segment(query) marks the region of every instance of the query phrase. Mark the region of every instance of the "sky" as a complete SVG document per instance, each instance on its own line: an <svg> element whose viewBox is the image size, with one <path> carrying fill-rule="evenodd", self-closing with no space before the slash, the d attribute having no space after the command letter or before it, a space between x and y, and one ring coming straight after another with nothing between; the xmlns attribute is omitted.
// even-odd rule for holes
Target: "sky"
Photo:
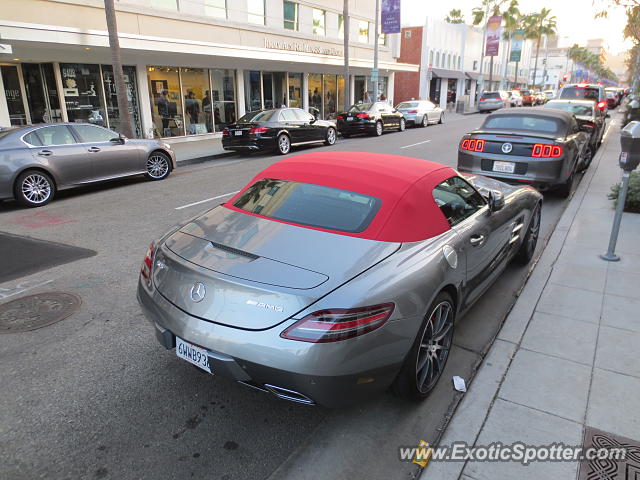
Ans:
<svg viewBox="0 0 640 480"><path fill-rule="evenodd" d="M594 19L597 9L591 0L519 0L520 10L524 13L530 13L538 11L542 8L549 8L556 17L558 29L559 46L569 46L575 43L586 46L587 39L603 38L610 54L616 54L629 49L632 45L630 41L623 39L622 31L626 23L626 17L623 8L608 8L609 16L605 19ZM428 16L443 20L451 9L461 9L466 23L471 23L472 19L471 12L473 8L481 4L481 0L453 0L442 2L431 0L401 0L402 14L402 24L408 26L420 25L424 23L423 19ZM604 3L604 0L595 0L600 2Z"/></svg>

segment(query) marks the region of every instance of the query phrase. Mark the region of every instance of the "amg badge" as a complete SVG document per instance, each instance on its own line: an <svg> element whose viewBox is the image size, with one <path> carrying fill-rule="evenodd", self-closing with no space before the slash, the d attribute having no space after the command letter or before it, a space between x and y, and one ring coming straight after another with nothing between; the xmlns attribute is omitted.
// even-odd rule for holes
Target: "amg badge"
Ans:
<svg viewBox="0 0 640 480"><path fill-rule="evenodd" d="M264 302L260 302L253 300L247 300L246 303L248 305L255 306L257 307L275 311L278 312L283 312L283 307L281 306L274 305L268 304Z"/></svg>

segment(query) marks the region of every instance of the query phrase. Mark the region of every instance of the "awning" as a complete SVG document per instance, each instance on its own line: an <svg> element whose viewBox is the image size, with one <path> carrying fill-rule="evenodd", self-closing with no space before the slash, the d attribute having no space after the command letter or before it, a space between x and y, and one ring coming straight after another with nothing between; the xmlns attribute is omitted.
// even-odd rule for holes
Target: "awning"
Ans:
<svg viewBox="0 0 640 480"><path fill-rule="evenodd" d="M479 73L473 72L465 72L466 76L471 79L474 80L478 80L480 75Z"/></svg>
<svg viewBox="0 0 640 480"><path fill-rule="evenodd" d="M439 78L448 78L461 79L465 79L464 73L460 71L444 69L433 68L432 71L434 77Z"/></svg>

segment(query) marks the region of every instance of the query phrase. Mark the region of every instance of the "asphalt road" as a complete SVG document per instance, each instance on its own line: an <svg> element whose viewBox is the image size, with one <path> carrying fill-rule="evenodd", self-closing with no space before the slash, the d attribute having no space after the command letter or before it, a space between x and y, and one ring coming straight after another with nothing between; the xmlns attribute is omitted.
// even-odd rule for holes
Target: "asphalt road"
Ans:
<svg viewBox="0 0 640 480"><path fill-rule="evenodd" d="M421 439L434 442L459 398L450 381L453 374L470 380L527 275L527 269L510 267L470 313L456 325L455 344L444 375L434 393L422 404L409 404L385 393L368 403L341 410L328 410L289 403L218 377L208 377L157 344L151 327L140 311L134 295L140 264L148 243L171 227L224 200L244 185L253 175L280 158L271 154L235 155L218 160L179 168L163 183L132 179L62 193L49 206L34 210L19 209L13 202L0 203L0 230L97 251L97 255L9 281L0 281L0 302L38 291L69 291L82 297L81 310L58 324L27 333L0 335L0 385L0 479L183 478L232 479L321 478L408 478L417 473L416 466L398 461L397 446L415 446ZM332 149L404 154L455 166L458 141L463 133L481 124L481 115L447 118L444 125L386 134L381 138L362 137L339 141ZM545 197L541 243L546 242L566 203L551 193ZM328 151L330 147L315 147L293 152Z"/></svg>

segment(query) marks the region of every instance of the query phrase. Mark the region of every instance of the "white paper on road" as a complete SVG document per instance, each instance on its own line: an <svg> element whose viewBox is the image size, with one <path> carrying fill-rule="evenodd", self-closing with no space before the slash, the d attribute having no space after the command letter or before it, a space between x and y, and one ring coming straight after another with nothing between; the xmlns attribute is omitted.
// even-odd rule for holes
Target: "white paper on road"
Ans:
<svg viewBox="0 0 640 480"><path fill-rule="evenodd" d="M453 376L453 380L454 388L458 391L463 392L467 392L465 380L462 377L458 376Z"/></svg>

